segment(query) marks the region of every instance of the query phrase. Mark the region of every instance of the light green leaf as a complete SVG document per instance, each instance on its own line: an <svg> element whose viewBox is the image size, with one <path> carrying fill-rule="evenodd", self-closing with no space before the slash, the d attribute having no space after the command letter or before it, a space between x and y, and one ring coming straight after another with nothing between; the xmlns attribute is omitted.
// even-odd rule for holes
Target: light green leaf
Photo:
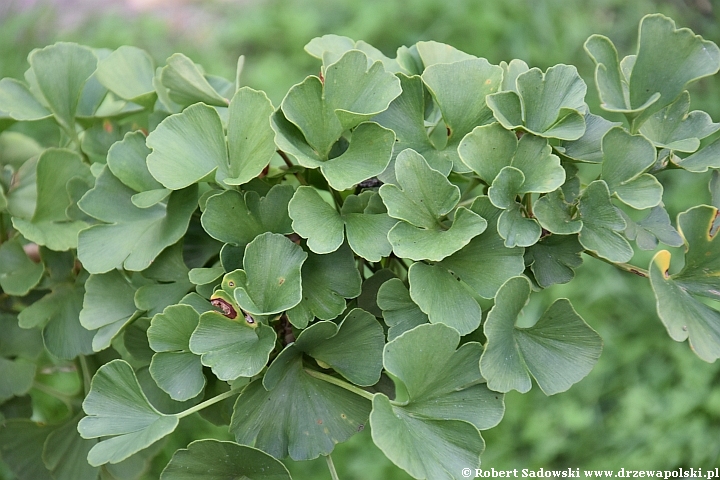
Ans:
<svg viewBox="0 0 720 480"><path fill-rule="evenodd" d="M161 189L162 185L151 175L147 167L146 160L151 151L146 145L145 140L145 135L139 131L126 133L122 141L114 143L110 148L107 155L107 165L114 176L124 184L137 192L143 192Z"/></svg>
<svg viewBox="0 0 720 480"><path fill-rule="evenodd" d="M319 165L322 172L331 187L339 191L346 190L359 183L380 174L388 167L395 142L395 136L394 132L373 122L364 122L353 130L347 150L339 156L328 160Z"/></svg>
<svg viewBox="0 0 720 480"><path fill-rule="evenodd" d="M711 118L705 111L697 111L689 112L690 104L690 94L684 90L674 102L651 116L640 128L640 132L652 142L657 148L666 148L677 151L686 152L694 152L700 147L700 140L716 132L720 127L720 123L713 123Z"/></svg>
<svg viewBox="0 0 720 480"><path fill-rule="evenodd" d="M155 67L152 58L144 50L130 46L121 46L99 62L95 76L101 84L121 98L144 106L151 107L155 101L157 95L153 83Z"/></svg>
<svg viewBox="0 0 720 480"><path fill-rule="evenodd" d="M307 245L310 250L319 254L329 253L337 250L343 242L344 236L342 218L335 208L323 199L315 188L308 186L299 186L288 205L288 212L292 222L292 229L302 237L308 239Z"/></svg>
<svg viewBox="0 0 720 480"><path fill-rule="evenodd" d="M370 386L375 384L379 381L382 368L382 351L385 343L383 328L373 315L361 309L355 308L350 311L339 324L329 321L318 322L302 331L295 341L294 346L323 364L335 370L352 383L362 386Z"/></svg>
<svg viewBox="0 0 720 480"><path fill-rule="evenodd" d="M614 45L605 37L597 35L590 37L584 46L596 64L596 81L605 110L623 112L631 119L639 117L633 121L638 126L659 110L675 101L688 84L700 78L715 74L720 67L720 49L713 43L693 34L689 29L676 29L675 24L671 19L659 14L646 15L640 22L638 51L633 63L627 72L622 72ZM657 75L657 69L660 64L665 75Z"/></svg>
<svg viewBox="0 0 720 480"><path fill-rule="evenodd" d="M576 140L584 134L585 128L583 113L586 108L584 102L587 87L574 66L560 65L551 66L545 73L535 67L517 76L516 81L517 91L503 91L487 96L487 103L500 123L507 129L519 128L539 136L564 140Z"/></svg>
<svg viewBox="0 0 720 480"><path fill-rule="evenodd" d="M475 57L457 49L449 45L433 41L421 41L416 44L417 51L425 68L437 64L449 64L475 58Z"/></svg>
<svg viewBox="0 0 720 480"><path fill-rule="evenodd" d="M669 246L678 247L683 246L683 239L675 228L671 225L669 216L665 209L660 205L652 208L646 217L636 222L632 220L622 212L624 218L627 224L625 231L625 236L630 240L635 240L639 248L643 250L654 250L657 246L659 241Z"/></svg>
<svg viewBox="0 0 720 480"><path fill-rule="evenodd" d="M344 201L341 210L341 215L345 225L348 242L353 251L360 256L372 262L379 262L381 258L389 255L392 250L392 246L387 239L388 231L398 222L387 214L387 210L380 196L376 192L366 191L358 195L350 195Z"/></svg>
<svg viewBox="0 0 720 480"><path fill-rule="evenodd" d="M32 387L35 376L36 368L36 364L29 360L21 358L13 359L9 359L0 357L0 402L14 396L20 396L29 392Z"/></svg>
<svg viewBox="0 0 720 480"><path fill-rule="evenodd" d="M341 314L346 308L346 298L354 298L361 294L362 279L356 266L354 256L347 244L343 244L338 250L326 255L318 255L310 252L307 259L303 264L301 272L302 282L302 301L287 312L288 318L293 325L299 328L304 328L315 317L324 320L332 320Z"/></svg>
<svg viewBox="0 0 720 480"><path fill-rule="evenodd" d="M539 240L542 230L536 219L526 217L523 211L523 206L516 202L507 209L503 211L498 219L497 227L499 235L505 239L504 245L508 248L519 247L528 247L535 244Z"/></svg>
<svg viewBox="0 0 720 480"><path fill-rule="evenodd" d="M255 328L251 328L243 321L232 320L216 311L209 311L201 315L198 325L190 338L189 345L190 351L196 355L200 355L202 364L211 368L214 374L221 380L227 381L242 377L251 377L257 374L264 368L268 361L270 352L275 348L276 335L274 329L261 323Z"/></svg>
<svg viewBox="0 0 720 480"><path fill-rule="evenodd" d="M392 340L407 331L417 326L429 322L428 317L412 299L408 290L400 279L392 278L381 285L377 294L377 305L382 311L382 315L389 328L388 333L388 340Z"/></svg>
<svg viewBox="0 0 720 480"><path fill-rule="evenodd" d="M97 330L93 342L93 351L100 351L110 346L111 340L126 327L128 323L136 318L138 312L134 300L136 289L118 270L113 270L108 273L91 275L86 282L86 291L83 303L83 308L79 315L81 325L89 330Z"/></svg>
<svg viewBox="0 0 720 480"><path fill-rule="evenodd" d="M398 185L384 184L379 191L391 217L402 220L389 231L388 238L397 256L417 260L425 259L439 261L462 248L473 238L485 230L487 221L472 211L462 207L457 210L451 226L442 218L451 212L460 199L459 189L454 185L440 172L431 168L420 154L409 149L402 152L396 160L395 168Z"/></svg>
<svg viewBox="0 0 720 480"><path fill-rule="evenodd" d="M656 162L656 151L652 144L643 135L631 135L621 127L613 127L603 138L602 143L603 155L602 172L601 177L606 182L611 193L617 196L620 200L634 208L641 209L653 207L659 204L662 199L662 186L652 175L643 173Z"/></svg>
<svg viewBox="0 0 720 480"><path fill-rule="evenodd" d="M79 355L92 355L94 352L92 344L95 332L87 330L80 324L79 315L83 307L84 288L63 282L52 288L52 292L27 307L18 316L21 328L28 328L39 327L43 328L43 338L45 346L49 352L62 359L70 360Z"/></svg>
<svg viewBox="0 0 720 480"><path fill-rule="evenodd" d="M282 235L270 233L264 233L255 238L246 248L243 260L244 272L243 279L239 280L234 291L234 298L243 310L254 315L268 315L282 312L295 306L302 300L301 273L301 268L308 254L287 238Z"/></svg>
<svg viewBox="0 0 720 480"><path fill-rule="evenodd" d="M173 400L182 401L188 400L198 395L204 388L206 381L202 371L200 357L191 352L189 345L190 339L199 322L199 315L192 306L182 305L174 305L166 307L162 314L155 315L147 332L149 346L156 352L152 359L149 369L150 373L160 388L168 394Z"/></svg>
<svg viewBox="0 0 720 480"><path fill-rule="evenodd" d="M213 88L196 64L183 54L175 53L166 60L167 65L162 68L160 76L162 84L167 90L171 100L183 106L187 106L200 102L210 105L225 107L230 103Z"/></svg>
<svg viewBox="0 0 720 480"><path fill-rule="evenodd" d="M580 198L578 205L578 211L583 224L579 236L579 240L583 247L612 262L628 262L633 255L633 250L625 238L619 233L626 228L626 224L618 209L611 203L609 190L605 181L599 180L591 183L585 190Z"/></svg>
<svg viewBox="0 0 720 480"><path fill-rule="evenodd" d="M521 194L530 192L545 193L555 190L565 182L565 172L558 157L552 154L552 149L546 139L526 134L518 140L514 133L504 129L499 123L478 127L465 137L458 148L458 152L463 162L489 185L493 183L503 168L511 166L523 173L523 181L510 193Z"/></svg>
<svg viewBox="0 0 720 480"><path fill-rule="evenodd" d="M502 91L509 90L517 92L517 87L516 80L519 75L529 70L527 63L519 59L512 59L509 64L504 61L500 61L500 66L503 70L503 80L501 88Z"/></svg>
<svg viewBox="0 0 720 480"><path fill-rule="evenodd" d="M160 480L225 480L240 477L249 480L291 480L290 474L282 463L271 456L255 448L226 441L211 440L198 440L189 444L187 449L177 450L161 474Z"/></svg>
<svg viewBox="0 0 720 480"><path fill-rule="evenodd" d="M245 388L237 399L230 428L238 443L252 445L279 459L289 456L294 460L308 460L331 453L337 443L343 442L363 428L370 412L370 402L363 398L342 388L314 377L303 368L302 353L291 344L283 350L268 369L263 380L256 380Z"/></svg>
<svg viewBox="0 0 720 480"><path fill-rule="evenodd" d="M531 389L531 374L543 392L548 396L565 391L588 374L599 358L602 348L602 341L598 334L583 321L567 299L559 299L552 304L531 328L517 328L515 323L531 292L530 282L524 277L514 277L507 281L498 292L493 309L489 313L484 328L487 344L480 361L482 375L487 380L489 388L495 391L506 392L514 389L524 394Z"/></svg>
<svg viewBox="0 0 720 480"><path fill-rule="evenodd" d="M43 119L53 115L33 94L23 82L10 78L3 78L0 82L0 111L6 112L12 118L19 121L31 121Z"/></svg>
<svg viewBox="0 0 720 480"><path fill-rule="evenodd" d="M76 112L80 95L87 80L95 71L97 64L97 58L90 48L71 43L59 42L51 46L32 51L28 58L37 87L60 125L70 132L74 132Z"/></svg>
<svg viewBox="0 0 720 480"><path fill-rule="evenodd" d="M720 138L714 141L693 154L683 158L679 158L674 155L670 156L671 161L680 167L690 172L701 173L705 172L709 169L716 169L720 168Z"/></svg>
<svg viewBox="0 0 720 480"><path fill-rule="evenodd" d="M401 93L400 82L392 73L386 72L381 62L375 62L369 68L367 55L357 50L349 50L335 63L326 68L324 82L313 76L308 77L305 81L291 88L282 103L282 110L286 118L300 129L305 140L317 153L322 160L327 160L332 147L344 131L351 129L386 109L392 100Z"/></svg>
<svg viewBox="0 0 720 480"><path fill-rule="evenodd" d="M150 445L174 431L179 421L176 415L164 415L152 407L143 393L131 366L122 360L113 360L99 368L93 378L90 391L83 402L83 409L88 416L80 420L78 427L81 436L87 439L103 437L109 437L96 444L89 452L88 459L89 465L98 466L107 463L118 463Z"/></svg>
<svg viewBox="0 0 720 480"><path fill-rule="evenodd" d="M416 478L441 479L459 478L457 474L462 467L478 467L484 444L479 429L491 428L501 420L504 412L503 395L491 391L485 386L478 367L482 346L472 341L457 349L461 337L456 331L443 325L422 325L404 333L386 345L383 358L384 367L392 376L399 391L405 392L404 397L391 402L384 394L376 394L373 400L373 410L370 417L373 440L393 462Z"/></svg>
<svg viewBox="0 0 720 480"><path fill-rule="evenodd" d="M264 92L255 90L248 87L241 87L234 95L228 110L229 115L227 131L228 141L228 156L229 166L227 174L228 178L223 179L227 185L242 185L259 175L275 154L274 132L270 124L270 118L274 110L272 104Z"/></svg>
<svg viewBox="0 0 720 480"><path fill-rule="evenodd" d="M571 205L565 202L565 197L562 190L557 190L538 199L533 206L533 211L537 219L542 227L552 233L563 235L578 233L582 227L582 221L578 219L573 215Z"/></svg>
<svg viewBox="0 0 720 480"><path fill-rule="evenodd" d="M586 127L585 133L579 139L570 141L562 141L559 146L554 147L563 155L578 161L593 163L600 163L602 160L602 139L609 130L615 126L622 125L618 122L611 122L600 116L587 112L584 116Z"/></svg>
<svg viewBox="0 0 720 480"><path fill-rule="evenodd" d="M186 232L190 218L197 205L197 187L193 186L174 192L169 196L167 204L161 203L148 208L139 208L132 203L131 198L136 192L120 182L107 168L103 168L95 183L95 187L87 193L79 203L80 208L89 215L105 223L91 226L80 233L78 241L78 256L84 267L91 273L104 273L121 266L128 270L137 271L144 270L167 247L177 242Z"/></svg>
<svg viewBox="0 0 720 480"><path fill-rule="evenodd" d="M702 205L690 209L678 215L678 225L686 245L685 264L681 271L672 275L669 274L671 255L669 251L663 250L657 253L650 265L650 279L656 298L657 312L672 339L681 342L689 338L690 347L704 361L713 362L720 357L720 312L704 303L701 298L716 300L720 299L720 243L717 239L717 228L715 224L718 210L714 207Z"/></svg>
<svg viewBox="0 0 720 480"><path fill-rule="evenodd" d="M449 160L453 162L453 170L467 172L466 168L457 155L457 147L463 137L475 127L493 121L493 115L486 102L486 96L498 91L502 81L502 67L490 64L485 58L474 58L452 63L441 63L427 66L421 77L440 110L445 124L448 130L446 147L443 152Z"/></svg>
<svg viewBox="0 0 720 480"><path fill-rule="evenodd" d="M504 240L498 233L496 227L501 211L493 206L487 197L481 195L472 203L471 210L488 220L488 226L487 230L475 238L465 247L437 264L452 273L481 297L489 299L494 297L499 287L510 277L521 274L524 270L523 254L524 249L516 247L510 249L504 245Z"/></svg>
<svg viewBox="0 0 720 480"><path fill-rule="evenodd" d="M64 251L77 246L78 232L88 226L84 221L72 221L67 213L67 209L71 206L72 202L66 186L73 177L78 177L89 180L91 176L89 168L83 163L81 157L76 153L69 150L52 148L44 151L38 160L36 173L37 199L34 212L31 219L13 217L13 226L22 233L25 238L38 244L57 251Z"/></svg>
<svg viewBox="0 0 720 480"><path fill-rule="evenodd" d="M16 296L24 296L38 284L44 272L44 265L41 263L36 263L29 259L24 250L19 237L16 237L5 242L0 245L0 286L5 293Z"/></svg>
<svg viewBox="0 0 720 480"><path fill-rule="evenodd" d="M583 248L578 241L576 235L550 235L545 237L526 251L526 260L529 264L536 281L541 287L546 288L552 285L568 283L574 278L574 270L581 265L583 260L581 255Z"/></svg>
<svg viewBox="0 0 720 480"><path fill-rule="evenodd" d="M481 321L482 311L474 297L474 292L458 280L458 276L454 274L442 265L438 264L432 266L418 262L411 265L408 274L409 288L411 298L428 317L431 323L443 323L457 330L461 335L465 335L477 329Z"/></svg>
<svg viewBox="0 0 720 480"><path fill-rule="evenodd" d="M203 227L212 237L223 242L235 245L245 245L249 243L257 236L266 232L285 234L293 233L293 229L288 212L288 204L293 196L294 190L290 185L274 185L266 195L262 197L254 191L247 191L244 195L234 190L229 190L213 196L208 199L201 219ZM228 215L232 215L232 221L229 221Z"/></svg>
<svg viewBox="0 0 720 480"><path fill-rule="evenodd" d="M143 273L143 277L158 282L141 285L135 294L134 302L137 308L146 312L146 316L151 317L163 311L166 307L177 303L194 287L188 278L188 269L184 262L183 255L183 242L179 242L174 245L165 249Z"/></svg>
<svg viewBox="0 0 720 480"><path fill-rule="evenodd" d="M220 117L215 109L203 104L197 104L187 108L182 112L165 118L147 138L146 145L153 150L147 158L147 165L152 176L169 189L178 190L203 180L215 171L215 181L221 182L229 176L227 147Z"/></svg>

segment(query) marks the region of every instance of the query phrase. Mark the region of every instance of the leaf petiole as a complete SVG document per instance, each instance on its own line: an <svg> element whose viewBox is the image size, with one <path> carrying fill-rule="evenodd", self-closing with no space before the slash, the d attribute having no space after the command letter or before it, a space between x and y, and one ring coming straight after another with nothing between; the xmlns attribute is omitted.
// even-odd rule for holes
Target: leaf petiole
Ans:
<svg viewBox="0 0 720 480"><path fill-rule="evenodd" d="M372 401L374 395L356 386L335 377L330 376L314 370L308 369L304 369L305 373L315 378L340 387L364 398Z"/></svg>
<svg viewBox="0 0 720 480"><path fill-rule="evenodd" d="M211 398L184 411L175 415L179 418L183 418L199 411L212 405L240 393L241 388L237 389L232 389L217 396Z"/></svg>

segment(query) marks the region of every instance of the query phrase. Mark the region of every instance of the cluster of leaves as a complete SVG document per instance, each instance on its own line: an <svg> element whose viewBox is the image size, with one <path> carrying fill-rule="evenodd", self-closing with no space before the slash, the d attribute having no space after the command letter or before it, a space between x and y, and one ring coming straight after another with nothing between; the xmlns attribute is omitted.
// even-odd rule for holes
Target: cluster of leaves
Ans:
<svg viewBox="0 0 720 480"><path fill-rule="evenodd" d="M700 205L680 214L676 230L663 206L663 187L654 174L672 167L697 173L720 168L720 140L701 147L701 141L720 129L704 111L689 112L688 84L720 70L720 48L657 14L641 20L638 53L621 59L608 38L593 35L584 46L596 64L596 83L605 111L623 114L627 122L612 122L587 110L586 86L573 66L555 65L544 72L517 60L497 65L436 42L419 42L390 59L365 42L329 35L310 41L305 50L323 63L319 72L291 88L277 109L263 92L240 86L242 56L233 82L208 74L184 55L174 54L159 68L145 52L130 46L107 52L64 42L32 52L24 80L0 79L0 125L5 128L0 185L0 277L3 335L0 345L0 454L19 478L136 478L183 418L198 412L216 425L226 425L236 441L199 440L176 452L160 478L290 478L280 459L307 460L330 455L334 447L369 424L375 444L397 465L416 478L458 478L463 467L479 465L484 443L480 431L496 426L504 414L503 392L528 392L534 380L546 395L565 391L588 374L600 356L602 341L565 299L558 299L533 324L521 314L532 292L571 280L585 253L651 280L659 315L674 340L687 340L701 359L711 362L720 357L720 315L705 298L720 299L720 258L716 236L720 181L716 173L710 186L715 206ZM31 388L54 391L36 380L40 368L75 368L85 389L67 400L67 420L47 426L29 420ZM670 276L670 252L658 250L648 270L630 264L633 240L639 249L686 246L684 268ZM45 149L12 128L27 123L57 128L60 144Z"/></svg>

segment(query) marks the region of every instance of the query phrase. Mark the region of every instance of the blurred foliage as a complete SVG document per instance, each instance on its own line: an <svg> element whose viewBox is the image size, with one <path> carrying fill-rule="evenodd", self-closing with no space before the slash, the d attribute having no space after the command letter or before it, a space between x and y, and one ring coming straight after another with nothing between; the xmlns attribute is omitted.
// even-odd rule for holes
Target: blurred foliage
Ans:
<svg viewBox="0 0 720 480"><path fill-rule="evenodd" d="M87 18L68 20L61 7L43 3L30 9L20 8L20 2L11 0L0 5L0 77L22 77L28 52L59 40L75 41L97 47L115 48L125 44L145 48L160 63L173 52L182 52L204 65L209 72L232 78L238 55L246 55L243 83L266 91L277 106L287 88L318 69L318 63L301 49L312 38L329 32L363 39L392 57L397 47L428 39L447 43L496 63L517 57L542 68L558 63L576 64L587 83L591 109L597 109L591 62L583 50L583 42L592 33L609 35L623 56L635 46L638 20L646 13L661 12L708 39L720 43L720 14L708 0L584 0L517 0L502 2L487 0L456 0L450 4L428 0L401 1L271 0L193 4L145 14L125 12L116 5L92 9ZM598 364L588 377L567 392L547 398L536 387L523 396L514 392L506 396L507 414L499 426L483 434L490 446L483 456L484 468L544 468L667 469L681 467L709 468L720 463L720 364L704 364L683 344L673 343L658 320L649 281L619 271L588 257L573 283L552 287L525 309L533 319L556 297L569 297L579 312L601 335L606 346ZM333 457L342 479L408 478L373 445L368 429L336 449ZM172 452L194 438L223 435L200 417L190 417L183 426L187 436L176 435L153 466L147 478L157 478ZM682 191L704 189L708 181L675 170L666 172L667 190L681 193L665 200L672 217L689 206ZM720 81L713 77L693 86L693 103L720 120ZM65 408L40 390L33 390L32 398L37 420L50 420ZM287 465L296 478L330 478L324 459ZM78 375L70 372L66 381L49 387L68 392L80 387ZM0 462L0 479L11 477ZM638 255L635 259L641 266L650 260Z"/></svg>

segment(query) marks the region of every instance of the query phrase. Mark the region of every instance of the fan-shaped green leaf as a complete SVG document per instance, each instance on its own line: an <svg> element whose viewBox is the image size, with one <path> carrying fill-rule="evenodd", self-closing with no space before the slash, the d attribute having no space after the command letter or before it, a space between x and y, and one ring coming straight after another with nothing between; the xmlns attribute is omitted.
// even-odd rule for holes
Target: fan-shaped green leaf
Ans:
<svg viewBox="0 0 720 480"><path fill-rule="evenodd" d="M565 156L579 161L593 163L600 163L602 160L602 139L609 130L615 126L622 125L618 122L611 122L600 116L587 112L584 116L586 127L585 132L579 139L570 141L562 141L556 149Z"/></svg>
<svg viewBox="0 0 720 480"><path fill-rule="evenodd" d="M514 202L507 209L503 211L498 219L497 226L499 235L505 239L504 245L509 248L518 247L528 247L534 245L540 238L542 230L536 219L527 217L521 204Z"/></svg>
<svg viewBox="0 0 720 480"><path fill-rule="evenodd" d="M29 259L24 250L19 237L16 237L5 242L0 245L0 286L4 292L10 295L21 296L25 295L38 284L44 272L44 265L41 263L36 263Z"/></svg>
<svg viewBox="0 0 720 480"><path fill-rule="evenodd" d="M256 380L243 390L235 405L230 430L235 436L238 443L247 445L251 444L279 459L289 456L294 460L307 460L331 453L335 445L346 440L364 426L370 412L370 402L363 398L342 388L314 377L303 368L302 353L292 345L285 348L268 369L263 380Z"/></svg>
<svg viewBox="0 0 720 480"><path fill-rule="evenodd" d="M0 402L14 396L20 396L29 392L32 387L36 371L36 363L23 358L9 359L0 357ZM6 352L2 352L4 357Z"/></svg>
<svg viewBox="0 0 720 480"><path fill-rule="evenodd" d="M91 275L86 282L86 291L83 303L83 308L79 316L81 325L89 330L97 330L93 342L93 349L98 352L108 347L113 338L124 329L126 325L137 317L138 312L134 300L136 289L119 271L113 270L108 273Z"/></svg>
<svg viewBox="0 0 720 480"><path fill-rule="evenodd" d="M99 368L92 380L91 388L83 403L83 408L88 416L80 420L78 427L81 436L86 439L108 437L93 446L88 455L89 465L98 466L107 463L118 463L173 432L179 421L176 415L165 415L157 411L148 401L141 389L132 367L123 360L113 360Z"/></svg>
<svg viewBox="0 0 720 480"><path fill-rule="evenodd" d="M96 332L90 331L82 326L79 320L79 315L83 307L84 290L81 285L75 285L67 283L60 283L52 287L52 292L25 308L18 316L21 328L28 328L39 327L43 328L43 338L45 346L49 352L62 359L70 360L79 355L90 355L94 353L92 343Z"/></svg>
<svg viewBox="0 0 720 480"><path fill-rule="evenodd" d="M317 322L301 332L294 344L295 347L338 372L354 384L362 386L370 386L375 384L379 381L382 368L382 351L384 344L384 333L381 325L373 315L361 309L356 308L351 310L339 324L328 321Z"/></svg>
<svg viewBox="0 0 720 480"><path fill-rule="evenodd" d="M565 202L565 197L562 190L557 190L538 199L533 206L533 211L541 226L550 232L556 234L565 235L577 233L582 229L582 221L573 217L571 205Z"/></svg>
<svg viewBox="0 0 720 480"><path fill-rule="evenodd" d="M678 166L688 171L692 172L701 173L705 172L709 169L716 169L720 168L720 139L717 139L693 154L681 159L675 155L671 155L670 160Z"/></svg>
<svg viewBox="0 0 720 480"><path fill-rule="evenodd" d="M690 94L684 90L677 99L671 104L649 117L640 129L641 133L651 141L656 147L669 149L684 152L695 152L700 145L700 140L716 132L720 127L720 123L713 123L711 118L705 111L697 111L689 112L690 104Z"/></svg>
<svg viewBox="0 0 720 480"><path fill-rule="evenodd" d="M439 261L462 248L473 238L485 230L487 221L472 211L462 207L457 210L451 226L443 223L444 216L450 213L457 204L460 198L459 188L454 185L440 172L431 168L420 154L409 149L404 151L397 157L395 168L398 185L384 184L379 191L391 217L402 220L388 232L388 238L396 255L417 260L425 259Z"/></svg>
<svg viewBox="0 0 720 480"><path fill-rule="evenodd" d="M10 419L3 422L0 426L0 454L3 460L19 480L54 480L42 460L42 449L48 435L54 431L54 427L39 424L27 419Z"/></svg>
<svg viewBox="0 0 720 480"><path fill-rule="evenodd" d="M579 234L579 240L585 249L593 251L598 255L613 262L628 262L633 254L633 250L625 238L619 233L626 228L626 224L618 209L611 203L609 190L605 181L599 180L591 183L585 190L580 198L578 205L578 211L583 224Z"/></svg>
<svg viewBox="0 0 720 480"><path fill-rule="evenodd" d="M517 75L516 82L517 91L504 91L487 96L487 103L500 123L507 129L521 128L538 136L566 140L576 140L584 134L585 128L583 113L586 109L584 99L587 88L575 67L561 64L550 68L544 73L536 67Z"/></svg>
<svg viewBox="0 0 720 480"><path fill-rule="evenodd" d="M332 147L345 130L351 129L386 109L392 100L401 93L399 82L392 73L386 72L381 62L376 62L369 66L367 55L357 50L349 50L339 60L326 68L324 82L317 77L311 76L301 83L291 88L282 103L282 110L286 118L300 129L305 140L315 151L321 160L327 160Z"/></svg>
<svg viewBox="0 0 720 480"><path fill-rule="evenodd" d="M530 282L524 277L514 277L507 281L499 291L495 299L495 305L488 315L484 328L487 344L480 361L482 373L492 390L506 392L514 389L524 394L531 389L530 375L533 376L544 393L550 395L564 391L587 375L598 360L602 347L602 342L598 334L576 313L567 299L560 299L553 303L533 326L528 328L517 328L515 323L531 292Z"/></svg>
<svg viewBox="0 0 720 480"><path fill-rule="evenodd" d="M203 180L214 172L215 181L221 182L229 176L228 165L228 153L222 123L216 110L204 104L195 104L180 113L166 117L148 137L146 143L153 151L147 158L147 166L152 175L168 189L178 190Z"/></svg>
<svg viewBox="0 0 720 480"><path fill-rule="evenodd" d="M568 283L574 278L574 270L582 264L582 256L583 248L578 241L576 235L550 235L545 237L526 251L526 260L529 264L536 281L541 287L546 288L552 285Z"/></svg>
<svg viewBox="0 0 720 480"><path fill-rule="evenodd" d="M646 217L636 222L631 219L621 212L627 225L624 234L630 240L635 240L639 248L643 250L653 250L658 246L658 241L670 246L679 247L683 245L683 239L675 228L671 225L669 215L661 205L652 208Z"/></svg>
<svg viewBox="0 0 720 480"><path fill-rule="evenodd" d="M53 115L40 101L38 101L26 84L14 79L8 78L3 78L0 82L0 111L6 112L12 118L19 121L31 121L43 119Z"/></svg>
<svg viewBox="0 0 720 480"><path fill-rule="evenodd" d="M182 54L176 52L166 60L167 65L162 68L160 76L162 84L166 89L171 100L183 106L191 105L200 102L210 105L221 106L227 106L229 102L215 90L203 73L189 58Z"/></svg>
<svg viewBox="0 0 720 480"><path fill-rule="evenodd" d="M251 328L242 320L232 320L214 310L201 314L199 322L189 341L189 348L192 353L200 355L202 364L211 368L214 374L221 380L233 380L239 377L251 377L261 371L268 362L269 355L275 346L276 334L272 328L261 323L255 328Z"/></svg>
<svg viewBox="0 0 720 480"><path fill-rule="evenodd" d="M393 376L399 391L406 392L406 398L398 398L391 403L383 394L376 394L370 419L374 441L392 461L416 478L456 478L461 466L478 466L484 443L478 430L490 428L500 422L504 412L503 395L491 391L485 386L478 367L482 347L473 341L458 348L460 337L456 331L443 325L421 325L406 332L386 345L383 357L384 368Z"/></svg>
<svg viewBox="0 0 720 480"><path fill-rule="evenodd" d="M392 278L381 285L377 294L377 305L382 311L382 315L386 323L389 327L388 334L388 340L392 340L407 331L417 326L429 322L428 317L412 299L408 290L400 279L396 278Z"/></svg>
<svg viewBox="0 0 720 480"><path fill-rule="evenodd" d="M716 300L720 297L720 243L717 239L717 228L716 223L718 209L702 204L678 215L678 226L686 244L685 265L681 271L673 275L669 274L671 254L667 250L658 251L650 265L650 278L657 302L657 312L672 339L681 342L688 339L692 349L700 358L707 362L712 362L720 357L720 313L695 297L703 297Z"/></svg>
<svg viewBox="0 0 720 480"><path fill-rule="evenodd" d="M343 221L336 209L322 198L315 188L308 186L301 186L296 191L288 205L288 212L292 222L292 229L302 237L308 239L307 245L311 251L321 254L329 253L337 250L344 241Z"/></svg>
<svg viewBox="0 0 720 480"><path fill-rule="evenodd" d="M200 357L191 352L189 345L190 339L199 322L199 315L192 306L182 305L174 305L166 307L162 314L155 315L147 332L149 346L156 352L153 356L150 366L150 373L160 388L176 401L184 401L195 397L203 390L206 381L202 371Z"/></svg>
<svg viewBox="0 0 720 480"><path fill-rule="evenodd" d="M621 127L614 127L603 137L602 144L603 153L602 178L606 182L611 193L615 194L620 200L634 208L639 209L649 208L658 205L662 199L662 186L652 175L642 173L650 168L656 161L656 151L652 144L643 135L631 135Z"/></svg>
<svg viewBox="0 0 720 480"><path fill-rule="evenodd" d="M234 298L243 310L254 315L268 315L282 312L296 306L302 299L301 274L301 268L308 254L287 238L282 235L270 233L265 233L255 238L246 248L243 259L244 273L243 278L239 278L234 291Z"/></svg>
<svg viewBox="0 0 720 480"><path fill-rule="evenodd" d="M428 317L431 323L443 323L457 330L461 335L465 335L477 329L481 321L482 311L474 297L474 292L458 280L458 276L439 263L433 266L418 262L411 265L408 274L409 288L411 298Z"/></svg>
<svg viewBox="0 0 720 480"><path fill-rule="evenodd" d="M80 208L86 213L105 223L91 226L80 233L78 241L78 256L84 267L91 273L104 273L121 266L128 270L138 271L143 270L167 247L177 242L186 232L190 218L197 205L197 187L193 186L172 193L167 200L167 204L161 203L148 208L139 208L132 203L131 198L136 192L120 182L107 168L103 168L93 189L88 192L79 203Z"/></svg>
<svg viewBox="0 0 720 480"><path fill-rule="evenodd" d="M623 112L631 118L639 116L634 122L638 126L659 110L675 101L688 84L700 78L716 73L720 67L720 50L714 43L704 40L687 29L676 29L675 24L671 19L659 14L646 15L640 22L638 50L637 55L627 73L622 71L614 45L605 37L597 35L591 36L584 46L596 64L596 81L605 110ZM659 64L667 75L656 75Z"/></svg>
<svg viewBox="0 0 720 480"><path fill-rule="evenodd" d="M229 190L210 197L207 202L201 219L203 227L211 236L223 242L235 245L247 245L257 236L266 232L285 234L292 233L293 229L288 212L288 204L293 196L294 191L292 187L287 185L274 185L266 195L262 197L254 191L247 191L244 195L234 190Z"/></svg>
<svg viewBox="0 0 720 480"><path fill-rule="evenodd" d="M356 266L354 256L347 244L343 244L340 248L330 254L320 255L309 253L307 259L303 264L301 272L302 282L302 301L287 312L288 318L293 325L299 328L303 328L316 317L322 320L331 320L339 316L346 308L346 298L354 298L361 294L362 279Z"/></svg>
<svg viewBox="0 0 720 480"><path fill-rule="evenodd" d="M114 176L124 184L137 192L143 192L161 189L162 185L151 175L147 167L146 160L151 151L146 145L145 140L145 136L141 131L127 132L122 140L113 144L109 149L107 156L107 165Z"/></svg>
<svg viewBox="0 0 720 480"><path fill-rule="evenodd" d="M366 191L358 195L348 196L343 203L341 210L341 215L345 225L348 242L353 251L360 256L372 262L376 262L389 255L392 250L392 246L387 239L388 232L398 222L387 214L387 210L379 195L374 192Z"/></svg>
<svg viewBox="0 0 720 480"><path fill-rule="evenodd" d="M155 69L153 60L148 53L141 49L130 46L121 46L99 62L95 76L102 85L123 99L146 106L151 107L155 101L157 95L153 83Z"/></svg>
<svg viewBox="0 0 720 480"><path fill-rule="evenodd" d="M76 247L78 232L88 226L84 221L72 221L66 211L73 203L68 192L67 184L74 176L91 181L90 171L78 154L69 150L52 148L44 151L38 160L36 173L37 199L32 219L13 217L13 226L29 240L54 250L63 251Z"/></svg>
<svg viewBox="0 0 720 480"><path fill-rule="evenodd" d="M75 117L82 90L89 78L96 70L97 58L90 48L71 43L59 42L51 46L32 51L28 58L34 77L35 85L39 90L59 124L70 132L74 132Z"/></svg>
<svg viewBox="0 0 720 480"><path fill-rule="evenodd" d="M282 463L271 456L255 448L226 441L210 440L193 441L186 449L177 450L161 474L161 480L225 480L240 477L249 480L291 480L290 474Z"/></svg>

